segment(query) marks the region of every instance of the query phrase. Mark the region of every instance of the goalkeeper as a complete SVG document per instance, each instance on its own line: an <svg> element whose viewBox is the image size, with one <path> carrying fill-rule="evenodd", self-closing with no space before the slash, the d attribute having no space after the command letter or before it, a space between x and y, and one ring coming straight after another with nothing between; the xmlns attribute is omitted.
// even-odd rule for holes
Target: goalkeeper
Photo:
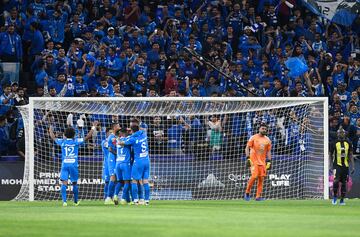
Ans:
<svg viewBox="0 0 360 237"><path fill-rule="evenodd" d="M244 198L246 201L250 201L250 192L252 187L257 179L257 184L256 201L261 201L265 200L261 196L263 188L263 184L266 174L266 170L270 168L271 163L271 143L270 139L266 136L267 134L268 128L266 124L262 123L259 128L259 133L254 135L249 140L245 149L245 153L247 158L247 165L251 170L251 176L248 182Z"/></svg>

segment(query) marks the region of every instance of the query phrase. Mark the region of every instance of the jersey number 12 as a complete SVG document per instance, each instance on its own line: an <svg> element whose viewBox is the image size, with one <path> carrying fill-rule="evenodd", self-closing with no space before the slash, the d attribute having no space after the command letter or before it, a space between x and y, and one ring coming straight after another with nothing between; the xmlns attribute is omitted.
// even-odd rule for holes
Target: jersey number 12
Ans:
<svg viewBox="0 0 360 237"><path fill-rule="evenodd" d="M74 147L70 146L71 147L65 147L65 156L68 157L74 157L75 155L74 151Z"/></svg>

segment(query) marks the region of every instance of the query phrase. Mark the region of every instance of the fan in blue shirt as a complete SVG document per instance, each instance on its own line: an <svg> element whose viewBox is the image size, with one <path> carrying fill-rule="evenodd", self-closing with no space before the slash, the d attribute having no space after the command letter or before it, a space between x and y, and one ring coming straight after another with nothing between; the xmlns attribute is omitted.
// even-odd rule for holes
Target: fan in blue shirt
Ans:
<svg viewBox="0 0 360 237"><path fill-rule="evenodd" d="M89 92L89 90L88 85L84 79L88 77L83 77L81 71L80 73L76 73L75 81L74 86L74 92L75 96L80 96L84 94L88 94Z"/></svg>
<svg viewBox="0 0 360 237"><path fill-rule="evenodd" d="M356 126L356 122L357 120L360 116L360 114L359 114L357 105L354 104L349 107L349 111L348 115L350 118L350 124Z"/></svg>
<svg viewBox="0 0 360 237"><path fill-rule="evenodd" d="M300 127L298 123L296 121L296 116L292 110L289 117L291 118L285 129L285 144L290 152L292 155L300 138Z"/></svg>
<svg viewBox="0 0 360 237"><path fill-rule="evenodd" d="M262 83L263 81L261 92L261 96L267 97L271 97L271 95L273 88L272 88L268 78L263 78L263 79Z"/></svg>
<svg viewBox="0 0 360 237"><path fill-rule="evenodd" d="M46 12L46 8L44 4L43 4L41 0L35 0L34 2L30 4L30 8L32 8L34 15L37 16L40 14L38 13L45 12Z"/></svg>
<svg viewBox="0 0 360 237"><path fill-rule="evenodd" d="M147 57L148 61L152 62L156 62L160 60L159 53L160 46L159 45L157 42L154 42L152 46L152 48L149 52L148 50Z"/></svg>
<svg viewBox="0 0 360 237"><path fill-rule="evenodd" d="M65 36L65 29L64 31L65 24L67 20L67 14L63 13L61 10L58 10L54 11L53 15L49 21L49 32L53 41L56 43L63 43Z"/></svg>
<svg viewBox="0 0 360 237"><path fill-rule="evenodd" d="M32 22L30 26L31 31L33 32L31 40L30 52L30 56L40 55L41 53L44 49L44 38L42 34L39 29L39 24L36 22Z"/></svg>
<svg viewBox="0 0 360 237"><path fill-rule="evenodd" d="M103 78L102 80L101 78L100 85L97 89L97 91L100 95L101 96L110 97L114 97L114 93L113 86L109 84L108 83L106 78Z"/></svg>
<svg viewBox="0 0 360 237"><path fill-rule="evenodd" d="M0 33L0 57L1 57L6 61L18 62L22 60L22 54L23 56L22 50L22 46L21 37L14 31L15 29L14 25L9 25L8 28L7 32Z"/></svg>
<svg viewBox="0 0 360 237"><path fill-rule="evenodd" d="M136 78L138 74L143 74L145 78L146 76L147 78L148 72L148 67L143 64L145 63L143 58L141 57L138 58L138 59L133 62L136 62L137 60L137 63L132 65L133 66L129 66L133 68L133 72L132 75L135 79Z"/></svg>
<svg viewBox="0 0 360 237"><path fill-rule="evenodd" d="M7 84L3 86L3 90L4 92L0 97L0 105L5 105L10 106L6 109L5 113L6 112L11 108L9 107L15 104L15 99L14 101L15 95L15 93L12 93L11 89L12 90L10 85L8 84Z"/></svg>
<svg viewBox="0 0 360 237"><path fill-rule="evenodd" d="M78 192L79 192L78 188L77 181L79 177L78 164L78 150L79 146L83 144L87 140L91 138L94 131L96 130L97 122L94 122L91 129L85 138L75 138L75 129L71 127L66 128L64 133L65 139L57 139L53 131L52 127L49 128L49 134L51 139L54 140L57 145L61 146L62 154L62 162L60 175L60 179L62 182L61 189L61 193L63 202L63 206L67 206L67 202L66 191L68 183L68 178L72 183L73 187L74 201L76 207L79 203L78 198Z"/></svg>
<svg viewBox="0 0 360 237"><path fill-rule="evenodd" d="M121 62L119 58L116 54L116 48L111 48L110 47L109 52L105 60L105 66L108 70L108 75L115 78L116 77L120 76L121 70L122 70L122 66Z"/></svg>
<svg viewBox="0 0 360 237"><path fill-rule="evenodd" d="M186 128L183 125L179 124L176 122L167 130L168 136L168 148L172 150L181 150L182 145L181 142L182 133L184 132Z"/></svg>
<svg viewBox="0 0 360 237"><path fill-rule="evenodd" d="M115 29L113 27L109 27L107 31L108 35L104 37L103 36L102 43L105 43L107 46L117 48L117 47L121 47L121 42L120 38L115 35Z"/></svg>
<svg viewBox="0 0 360 237"><path fill-rule="evenodd" d="M132 146L134 153L134 161L133 166L131 172L132 183L131 188L132 196L134 200L135 205L143 204L143 201L138 199L138 182L140 185L140 189L142 189L141 184L143 184L144 191L145 195L145 205L149 205L150 195L150 188L148 180L150 175L150 166L149 153L148 138L146 132L140 129L140 122L134 119L131 123L131 129L133 133L131 136L127 137L125 141L120 141L117 143L121 146Z"/></svg>

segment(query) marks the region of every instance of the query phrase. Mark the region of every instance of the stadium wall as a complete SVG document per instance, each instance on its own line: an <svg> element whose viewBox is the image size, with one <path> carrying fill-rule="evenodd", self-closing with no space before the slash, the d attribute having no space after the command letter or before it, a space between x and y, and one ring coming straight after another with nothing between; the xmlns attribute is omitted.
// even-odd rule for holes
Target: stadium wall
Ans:
<svg viewBox="0 0 360 237"><path fill-rule="evenodd" d="M180 196L184 199L211 199L215 198L230 199L241 198L243 194L247 181L250 175L248 171L242 174L240 168L245 166L244 161L224 160L219 160L219 162L210 162L206 160L197 160L190 156L184 156L177 158L173 156L155 156L152 161L157 163L152 166L152 195L153 199L172 199ZM299 192L306 192L305 177L298 176L300 172L293 173L286 167L294 162L299 162L300 157L282 156L275 156L273 162L273 166L284 167L284 169L277 169L276 173L269 171L265 186L268 191L270 198L280 190L292 194L295 199ZM0 200L11 200L16 196L20 189L22 183L24 164L19 157L14 156L10 157L2 157L0 160ZM51 172L45 171L36 174L35 187L39 192L52 192L56 198L60 190L58 171ZM80 183L83 190L87 189L87 192L95 187L99 188L102 184L101 179L101 170L96 177L88 177L81 175ZM360 176L355 174L347 187L351 189L348 194L348 198L360 198ZM98 162L101 166L101 160L93 157L91 158L81 158L82 162ZM179 167L176 172L178 176L166 167L174 167L174 165ZM321 190L323 181L319 178L317 187ZM360 162L355 162L357 173L360 169ZM187 183L182 179L177 179L187 174ZM330 173L330 189L332 186L332 177ZM295 186L293 182L299 182L300 185ZM199 163L194 167L194 162ZM98 199L102 199L99 195Z"/></svg>

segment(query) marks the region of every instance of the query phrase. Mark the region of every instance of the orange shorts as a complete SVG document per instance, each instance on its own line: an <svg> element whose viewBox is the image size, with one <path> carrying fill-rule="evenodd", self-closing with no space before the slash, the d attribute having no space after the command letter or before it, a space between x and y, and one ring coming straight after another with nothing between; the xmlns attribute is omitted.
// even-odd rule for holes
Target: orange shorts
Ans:
<svg viewBox="0 0 360 237"><path fill-rule="evenodd" d="M265 177L266 175L266 166L258 165L252 165L250 169L251 169L251 173L254 178L255 176L255 178L259 176L261 177Z"/></svg>

